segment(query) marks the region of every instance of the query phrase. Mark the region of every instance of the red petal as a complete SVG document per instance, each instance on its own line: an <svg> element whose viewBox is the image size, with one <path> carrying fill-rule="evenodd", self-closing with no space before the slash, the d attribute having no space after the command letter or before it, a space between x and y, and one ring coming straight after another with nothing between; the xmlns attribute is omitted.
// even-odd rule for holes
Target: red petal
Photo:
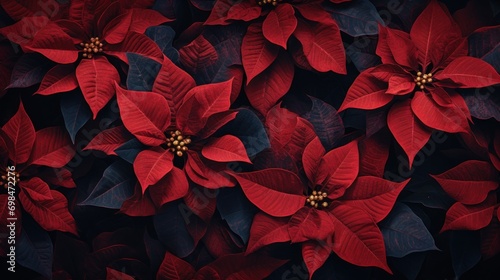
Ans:
<svg viewBox="0 0 500 280"><path fill-rule="evenodd" d="M401 183L393 182L377 177L367 176L363 176L358 178L350 188L346 192L342 198L345 205L347 205L360 208L370 215L377 223L383 220L389 213L392 209L397 198L400 193L410 180L408 179Z"/></svg>
<svg viewBox="0 0 500 280"><path fill-rule="evenodd" d="M197 152L192 151L188 151L188 158L184 169L186 173L192 181L199 185L209 189L217 189L223 187L231 187L235 185L235 180L224 171L228 169L225 164L214 162L208 162L211 164L206 164L200 157Z"/></svg>
<svg viewBox="0 0 500 280"><path fill-rule="evenodd" d="M348 262L355 265L364 267L369 266L373 266L381 268L391 274L391 271L387 264L384 243L382 235L376 224L370 216L361 209L340 204L332 210L332 216L335 226L335 232L333 236L333 250L339 257Z"/></svg>
<svg viewBox="0 0 500 280"><path fill-rule="evenodd" d="M156 275L156 280L175 280L192 279L195 273L194 268L190 264L183 260L168 252L166 252L165 256L160 266Z"/></svg>
<svg viewBox="0 0 500 280"><path fill-rule="evenodd" d="M131 139L132 136L130 134L125 128L124 126L116 126L118 127L111 128L103 131L96 135L83 150L96 150L101 151L108 155L118 155L113 151L122 145L126 142Z"/></svg>
<svg viewBox="0 0 500 280"><path fill-rule="evenodd" d="M208 224L212 218L217 206L216 199L217 191L206 189L200 188L202 187L192 186L187 194L183 199L186 204L193 213L199 217L206 223Z"/></svg>
<svg viewBox="0 0 500 280"><path fill-rule="evenodd" d="M67 92L76 89L78 86L78 82L75 75L75 69L73 65L57 65L46 73L36 93L36 94L47 95L58 94L56 93Z"/></svg>
<svg viewBox="0 0 500 280"><path fill-rule="evenodd" d="M340 35L340 31L337 25L334 21L328 24L317 23L313 25L301 20L298 24L294 34L302 45L304 53L310 65L318 71L323 72L332 71L341 74L346 74L346 60L344 48Z"/></svg>
<svg viewBox="0 0 500 280"><path fill-rule="evenodd" d="M319 138L315 137L306 147L303 154L302 158L302 162L304 170L308 179L312 182L316 182L316 173L318 169L320 162L326 151L325 150Z"/></svg>
<svg viewBox="0 0 500 280"><path fill-rule="evenodd" d="M331 247L314 241L310 241L302 244L302 256L305 264L306 264L309 274L309 279L312 279L314 272L322 266L326 261L330 255L331 251Z"/></svg>
<svg viewBox="0 0 500 280"><path fill-rule="evenodd" d="M79 50L75 46L71 37L64 32L61 28L56 25L49 25L37 32L33 40L30 44L25 46L25 49L42 54L49 59L60 64L67 64L75 62L78 58Z"/></svg>
<svg viewBox="0 0 500 280"><path fill-rule="evenodd" d="M449 79L458 84L458 88L477 88L490 86L500 83L500 76L492 66L486 62L478 58L463 56L465 57L460 57L454 60L442 71L437 73L435 77L437 80L444 79Z"/></svg>
<svg viewBox="0 0 500 280"><path fill-rule="evenodd" d="M345 191L354 181L358 175L359 167L359 160L358 141L353 141L345 145L334 149L324 155L320 162L318 169L315 183L322 186L322 190L327 192L330 199L335 199L341 197Z"/></svg>
<svg viewBox="0 0 500 280"><path fill-rule="evenodd" d="M218 113L213 115L208 119L206 124L204 128L203 129L199 131L197 136L201 138L202 139L206 139L213 135L216 132L222 127L226 124L235 119L238 112L236 111L229 110L229 111Z"/></svg>
<svg viewBox="0 0 500 280"><path fill-rule="evenodd" d="M243 65L247 78L247 84L254 78L270 66L277 57L279 52L279 46L269 43L264 36L262 32L262 25L257 23L249 26L245 35L242 41L241 52Z"/></svg>
<svg viewBox="0 0 500 280"><path fill-rule="evenodd" d="M159 181L156 184L152 185L148 188L150 196L152 200L155 204L158 209L165 204L183 197L188 193L189 185L185 173L180 169L174 166L171 171Z"/></svg>
<svg viewBox="0 0 500 280"><path fill-rule="evenodd" d="M424 71L431 62L434 68L438 67L448 43L456 39L461 37L461 32L459 28L453 20L446 8L440 5L437 1L433 0L424 10L415 21L410 32L411 39L419 50L419 59Z"/></svg>
<svg viewBox="0 0 500 280"><path fill-rule="evenodd" d="M302 183L298 177L294 173L281 169L267 169L264 170L246 173L240 173L234 176L241 186L245 194L253 204L269 215L277 217L284 217L292 215L304 206L306 198L303 194L303 188Z"/></svg>
<svg viewBox="0 0 500 280"><path fill-rule="evenodd" d="M326 240L333 235L334 229L334 225L332 220L327 212L322 210L317 210L312 207L303 207L294 214L290 219L288 223L288 231L292 243L304 242L310 240L319 240L323 241Z"/></svg>
<svg viewBox="0 0 500 280"><path fill-rule="evenodd" d="M9 156L12 161L16 164L24 163L29 159L33 146L36 137L34 128L30 118L27 114L21 101L18 111L2 128L3 131L13 143L13 149L9 149Z"/></svg>
<svg viewBox="0 0 500 280"><path fill-rule="evenodd" d="M119 74L115 68L105 57L100 56L92 59L82 59L76 69L76 75L80 88L85 99L89 105L95 119L98 113L109 101L114 96L115 90L113 85L120 80Z"/></svg>
<svg viewBox="0 0 500 280"><path fill-rule="evenodd" d="M390 142L388 139L388 135L384 133L378 133L360 142L359 151L360 149L360 167L359 176L371 175L369 176L384 177L385 168L389 155L389 150Z"/></svg>
<svg viewBox="0 0 500 280"><path fill-rule="evenodd" d="M283 53L281 53L278 57L272 64L272 65L245 86L245 91L248 98L253 107L263 114L265 114L290 90L294 75L294 66L290 58Z"/></svg>
<svg viewBox="0 0 500 280"><path fill-rule="evenodd" d="M21 189L27 193L30 198L34 201L46 201L54 199L50 191L48 184L41 179L37 177L33 177L28 181L21 181L20 184Z"/></svg>
<svg viewBox="0 0 500 280"><path fill-rule="evenodd" d="M413 92L413 91L415 87L415 83L410 77L406 76L393 76L388 80L389 84L388 88L386 92L388 94L400 95L404 95Z"/></svg>
<svg viewBox="0 0 500 280"><path fill-rule="evenodd" d="M411 103L411 107L413 112L418 118L424 124L428 127L451 133L464 132L469 132L469 127L467 119L463 116L463 112L458 108L453 109L449 108L445 108L440 106L426 94L424 92L417 91Z"/></svg>
<svg viewBox="0 0 500 280"><path fill-rule="evenodd" d="M254 252L263 247L270 244L290 241L290 237L287 230L288 226L286 218L278 218L269 216L259 211L254 217L250 231L250 236L246 252L248 254Z"/></svg>
<svg viewBox="0 0 500 280"><path fill-rule="evenodd" d="M363 71L356 79L349 89L345 98L339 110L340 111L350 108L365 109L369 110L379 108L389 103L395 97L390 94L384 94L387 90L387 84L376 79L367 71Z"/></svg>
<svg viewBox="0 0 500 280"><path fill-rule="evenodd" d="M158 45L145 35L134 32L129 32L122 43L113 45L109 45L105 46L104 53L115 56L128 64L128 60L126 54L129 53L136 53L161 63L164 57L162 52Z"/></svg>
<svg viewBox="0 0 500 280"><path fill-rule="evenodd" d="M245 147L239 138L232 135L226 135L215 139L203 146L201 153L206 158L214 161L221 162L228 162L239 161L243 162L252 163L251 162L247 155Z"/></svg>
<svg viewBox="0 0 500 280"><path fill-rule="evenodd" d="M184 65L186 69L192 73L195 73L199 69L208 67L214 64L218 59L218 55L216 50L214 46L202 35L197 37L197 38L187 45L181 48L179 51L181 63Z"/></svg>
<svg viewBox="0 0 500 280"><path fill-rule="evenodd" d="M232 78L231 80L219 83L215 83L198 86L190 90L186 95L183 102L180 106L176 116L177 127L184 133L188 135L194 135L204 127L209 117L220 112L227 111L230 107L231 102L230 102L232 83Z"/></svg>
<svg viewBox="0 0 500 280"><path fill-rule="evenodd" d="M482 203L475 205L465 205L459 202L454 203L447 212L446 217L441 233L448 230L478 230L484 228L491 222L496 204L496 195L492 194Z"/></svg>
<svg viewBox="0 0 500 280"><path fill-rule="evenodd" d="M295 12L293 6L287 3L283 3L285 4L278 5L276 9L270 11L263 23L262 28L263 34L266 39L273 43L286 49L287 47L287 42L289 38L294 31L297 26L297 20L295 16Z"/></svg>
<svg viewBox="0 0 500 280"><path fill-rule="evenodd" d="M19 197L24 209L26 210L41 227L47 231L60 230L58 231L69 232L78 235L77 232L75 220L68 211L68 202L65 196L59 192L52 189L50 192L53 198L52 200L35 201L33 200L23 192L20 192Z"/></svg>
<svg viewBox="0 0 500 280"><path fill-rule="evenodd" d="M60 168L67 164L72 159L75 154L75 150L73 146L70 138L66 131L59 127L48 127L50 128L45 128L36 132L36 138L30 160L30 163L36 165L42 165L56 168Z"/></svg>
<svg viewBox="0 0 500 280"><path fill-rule="evenodd" d="M477 204L483 202L486 198L489 192L498 188L498 171L488 162L474 160L470 160L464 162L449 170L439 175L431 175L452 198L464 204Z"/></svg>
<svg viewBox="0 0 500 280"><path fill-rule="evenodd" d="M168 150L164 150L160 148L156 148L154 149L141 151L137 156L133 164L135 173L142 188L143 194L149 186L155 184L163 178L166 174L172 170L173 166L173 153Z"/></svg>
<svg viewBox="0 0 500 280"><path fill-rule="evenodd" d="M170 113L167 101L159 94L152 92L127 91L116 84L117 100L121 117L126 128L140 141L146 145L153 146L157 146L165 143L166 139L164 132L170 124Z"/></svg>
<svg viewBox="0 0 500 280"><path fill-rule="evenodd" d="M389 82L389 80L395 76L409 77L407 78L409 79L413 79L413 77L402 67L398 65L386 64L382 64L366 70L367 71L374 77L380 80L385 82Z"/></svg>
<svg viewBox="0 0 500 280"><path fill-rule="evenodd" d="M430 129L423 124L416 118L411 109L411 100L407 99L393 105L388 114L387 119L388 126L395 139L405 152L408 158L409 168L411 168L415 156L420 150L429 140L433 129Z"/></svg>
<svg viewBox="0 0 500 280"><path fill-rule="evenodd" d="M250 21L260 17L262 9L261 7L256 5L250 1L243 1L241 2L231 3L231 8L228 10L227 15L227 19L230 20L235 20ZM223 1L219 1L217 2L221 2ZM215 10L215 6L214 9L212 10Z"/></svg>

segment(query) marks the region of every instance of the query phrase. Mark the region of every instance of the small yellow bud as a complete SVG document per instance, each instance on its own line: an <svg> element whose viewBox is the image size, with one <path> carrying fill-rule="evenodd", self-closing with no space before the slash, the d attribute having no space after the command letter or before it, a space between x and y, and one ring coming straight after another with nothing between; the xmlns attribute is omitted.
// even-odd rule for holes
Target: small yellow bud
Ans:
<svg viewBox="0 0 500 280"><path fill-rule="evenodd" d="M326 192L322 194L324 196L322 197L327 197L327 193Z"/></svg>
<svg viewBox="0 0 500 280"><path fill-rule="evenodd" d="M179 141L175 140L173 141L173 145L177 146L179 143Z"/></svg>
<svg viewBox="0 0 500 280"><path fill-rule="evenodd" d="M177 151L176 155L180 157L183 156L183 152L181 151Z"/></svg>
<svg viewBox="0 0 500 280"><path fill-rule="evenodd" d="M327 202L323 202L322 205L322 207L327 207L328 205L328 203Z"/></svg>
<svg viewBox="0 0 500 280"><path fill-rule="evenodd" d="M311 201L310 204L311 206L315 206L317 204L313 201Z"/></svg>
<svg viewBox="0 0 500 280"><path fill-rule="evenodd" d="M318 193L315 191L313 191L312 194L315 195Z"/></svg>
<svg viewBox="0 0 500 280"><path fill-rule="evenodd" d="M432 77L433 74L431 73L426 74L429 76L427 77Z"/></svg>
<svg viewBox="0 0 500 280"><path fill-rule="evenodd" d="M417 71L417 76L421 76L422 74L423 73L419 71L418 73Z"/></svg>
<svg viewBox="0 0 500 280"><path fill-rule="evenodd" d="M427 81L429 83L430 83L434 80L432 78L428 78Z"/></svg>
<svg viewBox="0 0 500 280"><path fill-rule="evenodd" d="M422 90L425 88L424 85L421 85L420 88Z"/></svg>
<svg viewBox="0 0 500 280"><path fill-rule="evenodd" d="M184 146L182 147L182 151L187 151L188 149L188 147Z"/></svg>

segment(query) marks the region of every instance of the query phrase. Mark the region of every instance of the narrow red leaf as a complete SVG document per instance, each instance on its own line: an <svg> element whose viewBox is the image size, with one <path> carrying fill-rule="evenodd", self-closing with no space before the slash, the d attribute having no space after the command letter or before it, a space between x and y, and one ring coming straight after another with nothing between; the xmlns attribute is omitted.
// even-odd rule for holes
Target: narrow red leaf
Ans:
<svg viewBox="0 0 500 280"><path fill-rule="evenodd" d="M279 52L279 47L267 41L262 32L262 26L260 23L256 23L249 26L245 35L242 41L241 52L243 65L247 78L247 84L254 78L270 66L277 57Z"/></svg>
<svg viewBox="0 0 500 280"><path fill-rule="evenodd" d="M29 159L35 140L36 136L34 128L30 118L27 114L21 101L18 110L15 115L11 118L9 120L2 128L3 131L6 135L12 142L13 149L9 150L9 156L12 161L16 164L20 164L25 162Z"/></svg>
<svg viewBox="0 0 500 280"><path fill-rule="evenodd" d="M50 128L45 128L36 132L36 139L30 159L30 163L36 165L42 165L56 168L60 168L67 164L72 159L76 152L69 136L65 130L59 127L48 127Z"/></svg>
<svg viewBox="0 0 500 280"><path fill-rule="evenodd" d="M384 93L387 91L387 84L378 80L371 75L368 70L361 73L356 79L350 87L344 100L339 110L340 111L350 108L365 109L369 110L379 108L389 103L394 97L393 95Z"/></svg>
<svg viewBox="0 0 500 280"><path fill-rule="evenodd" d="M316 240L325 241L333 235L335 225L327 212L322 210L318 210L312 207L303 207L294 214L290 219L288 223L288 231L292 243L304 242L310 240Z"/></svg>
<svg viewBox="0 0 500 280"><path fill-rule="evenodd" d="M468 160L441 174L437 175L431 175L452 198L461 203L466 204L477 204L482 202L486 199L489 192L498 188L498 172L490 163L476 160Z"/></svg>
<svg viewBox="0 0 500 280"><path fill-rule="evenodd" d="M129 32L121 43L113 45L107 45L104 49L104 53L115 56L128 64L127 53L135 53L146 57L154 60L160 63L162 63L164 56L161 50L156 43L146 36L146 35L134 32Z"/></svg>
<svg viewBox="0 0 500 280"><path fill-rule="evenodd" d="M46 73L36 93L42 95L50 95L59 93L66 92L76 89L78 86L78 81L75 75L75 69L73 65L57 65Z"/></svg>
<svg viewBox="0 0 500 280"><path fill-rule="evenodd" d="M348 189L342 198L344 204L362 209L372 217L377 223L383 220L389 213L392 209L397 198L403 189L408 183L410 179L404 181L400 183L389 181L381 178L370 176L363 176L357 178L353 185Z"/></svg>
<svg viewBox="0 0 500 280"><path fill-rule="evenodd" d="M96 150L101 151L108 155L118 155L114 151L126 142L131 139L132 135L126 130L124 126L119 126L112 128L108 129L101 132L93 138L91 140L83 150Z"/></svg>
<svg viewBox="0 0 500 280"><path fill-rule="evenodd" d="M194 268L190 264L183 260L168 252L166 252L163 260L160 266L156 275L156 280L177 280L192 279L195 273Z"/></svg>
<svg viewBox="0 0 500 280"><path fill-rule="evenodd" d="M341 74L346 74L346 58L343 44L341 38L339 29L336 23L333 21L328 24L318 23L314 24L310 24L304 21L299 21L296 29L294 35L300 42L302 45L303 51L310 65L318 71L323 72L332 71Z"/></svg>
<svg viewBox="0 0 500 280"><path fill-rule="evenodd" d="M24 209L26 210L41 227L47 231L60 230L58 231L69 232L78 235L75 221L71 214L68 211L68 202L65 196L59 192L54 190L50 190L51 196L54 198L51 200L35 201L22 191L20 192L19 197Z"/></svg>
<svg viewBox="0 0 500 280"><path fill-rule="evenodd" d="M285 3L284 4L278 5L275 9L270 11L263 23L262 28L263 34L266 39L271 42L286 49L287 49L287 43L289 38L295 30L297 26L297 20L295 16L295 11L292 5Z"/></svg>
<svg viewBox="0 0 500 280"><path fill-rule="evenodd" d="M156 184L149 186L148 190L152 200L155 204L158 209L165 204L183 197L188 193L189 185L185 173L180 169L174 166L171 171L159 181Z"/></svg>
<svg viewBox="0 0 500 280"><path fill-rule="evenodd" d="M120 78L116 69L104 56L99 56L91 59L82 59L76 69L76 75L81 91L93 114L94 120L97 116L97 113L105 106L114 95L115 93L114 83L119 82Z"/></svg>
<svg viewBox="0 0 500 280"><path fill-rule="evenodd" d="M365 176L367 175L379 177L384 177L385 168L389 155L389 150L390 144L389 135L383 132L371 136L367 138L360 142L359 148L360 152L360 167L359 176Z"/></svg>
<svg viewBox="0 0 500 280"><path fill-rule="evenodd" d="M238 1L240 2L230 3L228 4L232 7L227 11L227 20L236 20L249 21L253 20L257 18L261 15L262 8L249 1ZM216 1L219 2L224 2L222 1ZM213 10L214 12L215 6Z"/></svg>
<svg viewBox="0 0 500 280"><path fill-rule="evenodd" d="M464 56L455 59L440 72L435 75L436 80L445 79L449 79L458 84L457 87L462 88L477 88L500 84L500 76L495 69L488 63L478 58Z"/></svg>
<svg viewBox="0 0 500 280"><path fill-rule="evenodd" d="M320 163L322 158L326 152L319 138L315 137L306 147L303 154L302 158L302 162L304 170L310 182L316 182L316 174Z"/></svg>
<svg viewBox="0 0 500 280"><path fill-rule="evenodd" d="M164 132L169 126L171 117L167 100L158 93L133 91L122 89L119 85L115 84L117 95L117 100L124 126L145 145L154 146L158 146L166 142L166 138Z"/></svg>
<svg viewBox="0 0 500 280"><path fill-rule="evenodd" d="M309 241L302 244L302 256L304 263L305 263L309 273L309 279L313 279L312 278L316 270L320 268L326 261L331 254L331 250L330 246L314 241Z"/></svg>
<svg viewBox="0 0 500 280"><path fill-rule="evenodd" d="M408 75L406 76L401 76L398 75L390 77L388 82L389 82L388 88L386 92L388 94L400 95L404 95L413 92L413 91L415 87L415 83L412 78Z"/></svg>
<svg viewBox="0 0 500 280"><path fill-rule="evenodd" d="M281 169L267 169L259 171L235 174L234 176L242 188L245 194L252 203L269 215L277 217L284 217L292 215L305 205L306 198L303 194L303 187L301 181L294 173Z"/></svg>
<svg viewBox="0 0 500 280"><path fill-rule="evenodd" d="M61 64L67 64L75 62L78 59L79 51L75 46L72 38L64 32L61 28L54 24L53 25L49 25L37 32L30 44L25 45L25 49L34 52L38 52L54 62Z"/></svg>
<svg viewBox="0 0 500 280"><path fill-rule="evenodd" d="M239 161L244 162L251 163L250 159L249 159L244 146L240 139L232 135L226 135L215 139L204 145L201 152L204 157L211 160L219 162L228 162Z"/></svg>
<svg viewBox="0 0 500 280"><path fill-rule="evenodd" d="M409 167L411 169L415 156L420 150L429 140L433 129L428 128L417 119L411 109L411 99L407 99L393 105L390 110L387 117L387 123L390 130L397 142L403 149L408 157Z"/></svg>
<svg viewBox="0 0 500 280"><path fill-rule="evenodd" d="M444 224L440 232L443 232L449 230L478 230L484 228L491 222L496 204L496 194L490 194L483 203L475 205L465 205L459 202L457 202L450 207L447 212Z"/></svg>
<svg viewBox="0 0 500 280"><path fill-rule="evenodd" d="M250 236L247 247L246 252L248 254L252 253L265 246L270 244L290 241L290 237L287 230L288 226L287 221L289 220L286 218L280 218L272 217L262 212L258 212L254 217L250 231Z"/></svg>
<svg viewBox="0 0 500 280"><path fill-rule="evenodd" d="M161 148L152 148L154 149L141 151L137 156L133 164L135 173L142 188L143 194L149 186L155 184L161 180L166 174L172 170L173 166L173 153L168 150L164 150Z"/></svg>
<svg viewBox="0 0 500 280"><path fill-rule="evenodd" d="M408 67L412 69L418 69L418 64L417 58L418 56L418 51L413 42L412 42L408 33L398 30L384 27L379 25L380 36L377 48L377 54L381 57L384 64L388 63L397 64Z"/></svg>
<svg viewBox="0 0 500 280"><path fill-rule="evenodd" d="M21 189L27 193L30 198L34 201L46 201L54 199L50 191L48 184L41 179L37 177L34 177L27 181L20 181L19 185Z"/></svg>
<svg viewBox="0 0 500 280"><path fill-rule="evenodd" d="M188 151L188 158L184 170L191 180L197 184L206 188L211 189L218 189L224 187L231 187L235 185L236 181L225 172L227 168L225 164L211 161L209 164L205 163L205 162L197 152L192 151Z"/></svg>
<svg viewBox="0 0 500 280"><path fill-rule="evenodd" d="M387 264L383 237L379 229L373 219L365 212L361 209L345 205L340 204L332 209L332 216L335 226L335 232L333 236L333 246L332 250L342 259L352 264L365 267L369 266L373 266L381 268L391 274L391 271Z"/></svg>

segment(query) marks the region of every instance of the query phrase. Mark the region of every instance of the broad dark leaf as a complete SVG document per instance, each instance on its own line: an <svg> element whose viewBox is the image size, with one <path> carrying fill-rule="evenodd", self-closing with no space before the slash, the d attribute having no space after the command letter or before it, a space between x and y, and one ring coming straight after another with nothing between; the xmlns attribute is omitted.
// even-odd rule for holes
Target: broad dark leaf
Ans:
<svg viewBox="0 0 500 280"><path fill-rule="evenodd" d="M169 26L155 26L147 28L145 35L152 39L159 47L162 51L169 59L175 63L179 62L179 53L172 45L175 35L175 31Z"/></svg>
<svg viewBox="0 0 500 280"><path fill-rule="evenodd" d="M339 5L331 4L327 6L327 10L337 22L337 23L342 31L354 37L364 35L374 35L378 33L378 24L385 24L373 4L368 0L359 0Z"/></svg>
<svg viewBox="0 0 500 280"><path fill-rule="evenodd" d="M127 58L129 63L129 67L126 85L129 90L144 91L151 91L155 80L161 67L161 64L153 60L135 53L127 53Z"/></svg>
<svg viewBox="0 0 500 280"><path fill-rule="evenodd" d="M47 59L40 55L36 54L29 53L22 56L17 62L14 67L12 71L11 82L7 88L24 88L32 86L41 82L45 74L50 68L51 64Z"/></svg>
<svg viewBox="0 0 500 280"><path fill-rule="evenodd" d="M142 151L145 147L140 141L134 138L128 141L124 144L117 148L114 152L120 157L128 162L132 164L140 151Z"/></svg>
<svg viewBox="0 0 500 280"><path fill-rule="evenodd" d="M72 142L75 143L75 139L76 135L81 128L92 118L92 113L88 105L80 92L73 91L63 94L60 101L60 106L61 110L64 120L66 129L71 138Z"/></svg>

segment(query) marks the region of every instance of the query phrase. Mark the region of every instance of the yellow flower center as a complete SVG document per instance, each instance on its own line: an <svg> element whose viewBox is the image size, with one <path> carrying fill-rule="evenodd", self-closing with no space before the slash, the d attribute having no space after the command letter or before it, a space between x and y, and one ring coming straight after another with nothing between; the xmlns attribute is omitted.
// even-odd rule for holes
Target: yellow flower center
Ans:
<svg viewBox="0 0 500 280"><path fill-rule="evenodd" d="M3 186L6 190L9 186L9 182L11 182L10 186L12 187L16 185L20 180L20 176L19 172L14 171L10 171L9 168L5 168L7 169L1 171L2 174L0 178L0 186Z"/></svg>
<svg viewBox="0 0 500 280"><path fill-rule="evenodd" d="M184 153L184 152L188 151L188 146L191 142L191 140L189 136L183 136L181 131L177 130L169 132L170 136L167 140L167 147L169 147L170 151L180 157L182 157Z"/></svg>
<svg viewBox="0 0 500 280"><path fill-rule="evenodd" d="M279 5L277 4L281 2L284 0L257 0L257 4L260 6L265 6L270 5L275 6Z"/></svg>
<svg viewBox="0 0 500 280"><path fill-rule="evenodd" d="M433 82L432 75L432 73L424 74L423 73L419 71L418 73L417 71L417 75L414 80L418 88L419 87L422 91L425 87L425 85Z"/></svg>
<svg viewBox="0 0 500 280"><path fill-rule="evenodd" d="M83 54L81 55L85 58L92 58L95 54L100 53L104 52L103 51L102 46L103 48L103 44L99 39L99 37L92 37L91 39L90 37L90 42L84 42L80 43L80 45L83 49Z"/></svg>
<svg viewBox="0 0 500 280"><path fill-rule="evenodd" d="M308 196L307 200L307 204L311 206L312 207L321 209L324 208L328 207L329 203L326 201L327 199L328 194L326 192L318 191L313 191L311 195Z"/></svg>

